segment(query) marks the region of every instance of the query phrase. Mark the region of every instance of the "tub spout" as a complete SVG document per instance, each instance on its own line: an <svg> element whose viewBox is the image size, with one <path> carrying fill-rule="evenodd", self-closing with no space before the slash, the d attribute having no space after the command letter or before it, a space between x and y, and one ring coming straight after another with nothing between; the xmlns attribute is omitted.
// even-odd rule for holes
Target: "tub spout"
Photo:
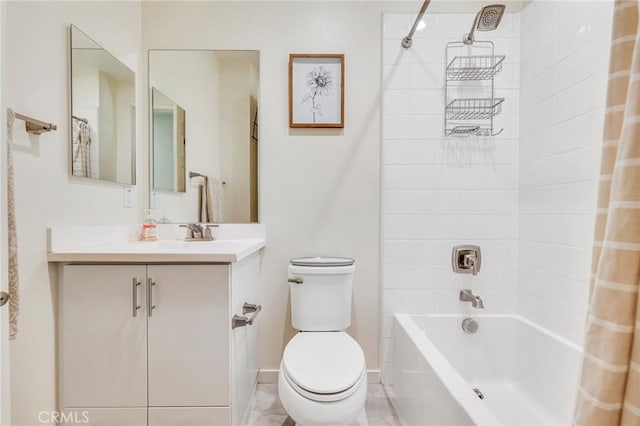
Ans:
<svg viewBox="0 0 640 426"><path fill-rule="evenodd" d="M471 290L469 289L462 289L464 290L460 290L459 297L459 301L471 302L472 306L475 308L480 309L484 309L484 305L483 301L479 296L473 295Z"/></svg>

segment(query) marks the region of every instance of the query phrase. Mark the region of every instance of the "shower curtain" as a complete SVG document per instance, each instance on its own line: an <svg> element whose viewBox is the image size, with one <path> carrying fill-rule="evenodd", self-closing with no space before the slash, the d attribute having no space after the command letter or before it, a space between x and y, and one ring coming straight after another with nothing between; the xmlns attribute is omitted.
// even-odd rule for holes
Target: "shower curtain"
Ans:
<svg viewBox="0 0 640 426"><path fill-rule="evenodd" d="M91 143L90 130L90 126L82 120L73 117L73 159L72 172L73 176L91 177L91 160L90 147Z"/></svg>
<svg viewBox="0 0 640 426"><path fill-rule="evenodd" d="M640 425L640 176L640 35L638 31L639 9L637 0L616 0L615 4L602 160L592 264L591 296L585 337L583 363L574 421L576 425L598 426L603 425Z"/></svg>

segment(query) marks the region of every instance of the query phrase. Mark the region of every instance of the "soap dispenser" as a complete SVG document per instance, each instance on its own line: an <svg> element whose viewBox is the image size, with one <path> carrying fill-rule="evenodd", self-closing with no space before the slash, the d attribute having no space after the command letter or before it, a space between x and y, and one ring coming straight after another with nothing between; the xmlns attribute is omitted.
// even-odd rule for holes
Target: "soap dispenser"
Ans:
<svg viewBox="0 0 640 426"><path fill-rule="evenodd" d="M152 217L151 210L147 208L147 217L142 225L141 240L144 241L155 241L159 239L158 225L156 220Z"/></svg>

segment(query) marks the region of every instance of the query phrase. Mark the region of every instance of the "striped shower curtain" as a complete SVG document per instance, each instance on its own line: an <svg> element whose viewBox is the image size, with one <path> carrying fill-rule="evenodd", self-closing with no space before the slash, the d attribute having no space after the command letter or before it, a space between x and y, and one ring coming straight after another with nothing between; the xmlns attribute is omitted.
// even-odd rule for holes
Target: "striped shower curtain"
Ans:
<svg viewBox="0 0 640 426"><path fill-rule="evenodd" d="M615 4L602 160L592 264L591 296L586 331L583 362L574 421L576 425L597 426L629 425L640 426L640 304L639 300L640 274L640 41L638 28L639 8L637 0L616 0Z"/></svg>

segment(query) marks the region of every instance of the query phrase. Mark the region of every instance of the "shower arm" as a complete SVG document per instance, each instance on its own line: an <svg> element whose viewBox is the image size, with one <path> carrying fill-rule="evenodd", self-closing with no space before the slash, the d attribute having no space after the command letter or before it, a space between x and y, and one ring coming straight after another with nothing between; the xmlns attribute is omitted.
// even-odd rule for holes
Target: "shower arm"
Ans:
<svg viewBox="0 0 640 426"><path fill-rule="evenodd" d="M412 38L416 30L418 25L426 11L431 1L432 0L425 0L408 35L403 39L401 44L405 48L410 48L412 45Z"/></svg>
<svg viewBox="0 0 640 426"><path fill-rule="evenodd" d="M474 35L478 22L480 16L482 12L482 8L476 15L470 31L468 34L464 35L463 39L463 43L466 45L472 45L475 41Z"/></svg>

